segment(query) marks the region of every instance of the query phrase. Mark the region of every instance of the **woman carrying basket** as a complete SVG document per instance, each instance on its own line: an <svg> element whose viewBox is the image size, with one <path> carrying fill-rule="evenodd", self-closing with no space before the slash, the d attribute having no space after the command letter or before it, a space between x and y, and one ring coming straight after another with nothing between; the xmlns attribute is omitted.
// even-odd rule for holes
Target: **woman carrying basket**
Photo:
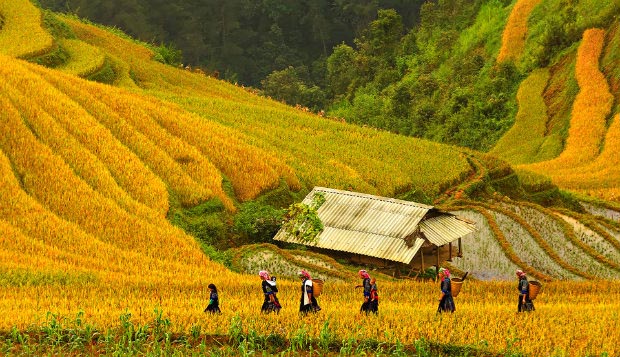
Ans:
<svg viewBox="0 0 620 357"><path fill-rule="evenodd" d="M321 310L315 297L313 291L313 283L310 275L307 271L303 269L297 273L302 282L301 289L300 308L299 310L302 315L306 315L310 312L316 312Z"/></svg>
<svg viewBox="0 0 620 357"><path fill-rule="evenodd" d="M444 268L440 268L438 274L439 279L441 282L440 286L441 294L439 300L438 313L446 312L450 312L452 313L456 310L452 294L451 283L450 278L450 274L449 270Z"/></svg>
<svg viewBox="0 0 620 357"><path fill-rule="evenodd" d="M518 312L527 311L535 311L534 305L530 297L530 285L526 277L526 273L521 270L517 270L516 274L519 280L518 286L519 294L518 308Z"/></svg>

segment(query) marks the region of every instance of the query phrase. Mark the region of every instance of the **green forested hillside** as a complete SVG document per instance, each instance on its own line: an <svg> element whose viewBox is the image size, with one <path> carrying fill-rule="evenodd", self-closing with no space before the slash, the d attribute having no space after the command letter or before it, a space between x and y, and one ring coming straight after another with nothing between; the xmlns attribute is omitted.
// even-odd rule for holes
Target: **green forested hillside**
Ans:
<svg viewBox="0 0 620 357"><path fill-rule="evenodd" d="M145 40L164 41L182 50L185 62L219 72L221 77L262 88L264 94L294 105L298 104L354 123L372 126L398 133L488 151L514 123L518 111L517 90L520 83L536 68L554 68L551 81L556 81L571 66L568 58L586 29L594 27L609 28L613 25L620 8L619 0L549 0L525 2L515 12L524 14L520 25L528 28L522 41L508 41L519 53L518 57L499 58L503 33L518 0L362 1L289 2L280 0L259 3L238 1L166 2L126 1L122 3L72 0L41 0L42 4L57 10L72 11L100 22L118 26ZM554 107L549 110L551 136L540 158L556 155L567 134L567 108L562 108L575 94L575 85L558 82L563 87L546 93L546 102Z"/></svg>
<svg viewBox="0 0 620 357"><path fill-rule="evenodd" d="M372 67L372 72L365 72L364 65L376 58L367 49L374 37L370 35L352 50L338 49L327 62L337 56L349 56L333 73L352 76L348 86L339 83L335 94L343 97L332 105L332 113L351 121L373 125L402 133L484 150L489 150L513 124L517 110L516 94L518 85L533 69L549 67L560 69L581 38L583 31L592 27L613 28L620 10L620 1L565 1L545 0L535 2L530 13L519 13L524 19L523 45L507 40L505 46L523 48L518 57L498 61L503 32L517 1L442 1L425 3L420 12L421 23L400 39L395 46L396 50ZM566 91L568 98L557 92L546 93L546 101L565 105L570 102L570 91ZM379 21L398 26L398 18L379 14ZM548 113L553 116L563 115L552 110ZM346 76L340 75L339 82L346 81ZM608 79L615 76L608 73Z"/></svg>
<svg viewBox="0 0 620 357"><path fill-rule="evenodd" d="M39 0L41 5L54 11L69 12L101 24L119 27L132 36L147 42L172 44L182 51L184 64L199 65L219 73L222 78L257 87L270 72L292 66L303 69L308 77L320 83L324 75L324 62L334 46L344 41L351 44L353 40L376 16L377 9L396 8L409 28L418 22L418 13L423 0L269 0L265 1L239 0Z"/></svg>

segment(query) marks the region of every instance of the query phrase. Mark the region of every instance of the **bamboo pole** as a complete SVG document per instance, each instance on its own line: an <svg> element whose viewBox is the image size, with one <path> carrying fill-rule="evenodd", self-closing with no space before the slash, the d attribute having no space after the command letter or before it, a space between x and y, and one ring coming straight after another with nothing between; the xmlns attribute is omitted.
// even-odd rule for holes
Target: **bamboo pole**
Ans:
<svg viewBox="0 0 620 357"><path fill-rule="evenodd" d="M436 263L436 270L437 276L439 271L440 265L440 248L441 247L437 246Z"/></svg>
<svg viewBox="0 0 620 357"><path fill-rule="evenodd" d="M424 258L423 249L424 248L420 249L421 255L421 271L423 272L425 271L424 264Z"/></svg>

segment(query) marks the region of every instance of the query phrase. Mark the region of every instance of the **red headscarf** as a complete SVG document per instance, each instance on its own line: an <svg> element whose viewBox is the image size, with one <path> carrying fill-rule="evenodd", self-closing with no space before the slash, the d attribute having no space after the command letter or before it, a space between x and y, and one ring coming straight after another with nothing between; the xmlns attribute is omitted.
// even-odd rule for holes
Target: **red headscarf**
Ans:
<svg viewBox="0 0 620 357"><path fill-rule="evenodd" d="M301 277L305 277L307 279L311 279L310 273L303 269L300 271L299 271L298 275Z"/></svg>
<svg viewBox="0 0 620 357"><path fill-rule="evenodd" d="M366 270L362 269L363 270L359 270L359 274L361 278L365 279L369 279L370 277L370 276Z"/></svg>

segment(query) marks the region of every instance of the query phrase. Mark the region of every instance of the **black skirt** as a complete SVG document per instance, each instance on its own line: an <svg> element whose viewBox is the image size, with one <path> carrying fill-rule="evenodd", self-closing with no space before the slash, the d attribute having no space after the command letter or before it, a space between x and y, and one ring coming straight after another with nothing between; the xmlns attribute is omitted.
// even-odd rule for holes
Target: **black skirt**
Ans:
<svg viewBox="0 0 620 357"><path fill-rule="evenodd" d="M445 294L442 298L439 303L438 310L437 310L439 313L444 312L453 312L456 310L453 298L450 294Z"/></svg>
<svg viewBox="0 0 620 357"><path fill-rule="evenodd" d="M303 296L300 302L300 310L299 308L300 313L305 314L309 313L310 312L316 312L321 310L315 297L313 296L311 299L311 303L306 305L303 304Z"/></svg>
<svg viewBox="0 0 620 357"><path fill-rule="evenodd" d="M268 297L266 297L262 305L261 310L262 313L270 313L272 312L279 313L281 306L278 299L274 296L275 303L271 301Z"/></svg>
<svg viewBox="0 0 620 357"><path fill-rule="evenodd" d="M221 311L219 307L219 304L210 304L212 305L208 305L204 311L204 312L215 313L221 313Z"/></svg>

